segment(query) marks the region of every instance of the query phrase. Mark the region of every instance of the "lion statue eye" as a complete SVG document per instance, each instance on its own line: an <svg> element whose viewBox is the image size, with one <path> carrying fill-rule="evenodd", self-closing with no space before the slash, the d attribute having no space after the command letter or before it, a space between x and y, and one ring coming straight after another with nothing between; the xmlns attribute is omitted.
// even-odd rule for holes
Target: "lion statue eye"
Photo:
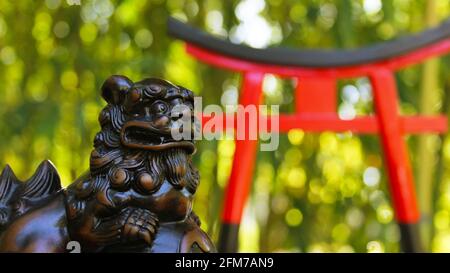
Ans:
<svg viewBox="0 0 450 273"><path fill-rule="evenodd" d="M152 98L160 98L165 96L166 92L166 90L160 86L158 85L151 85L149 86L148 86L143 89L146 96Z"/></svg>
<svg viewBox="0 0 450 273"><path fill-rule="evenodd" d="M167 104L161 101L155 101L157 102L153 103L151 109L153 113L165 113L168 109L169 108Z"/></svg>

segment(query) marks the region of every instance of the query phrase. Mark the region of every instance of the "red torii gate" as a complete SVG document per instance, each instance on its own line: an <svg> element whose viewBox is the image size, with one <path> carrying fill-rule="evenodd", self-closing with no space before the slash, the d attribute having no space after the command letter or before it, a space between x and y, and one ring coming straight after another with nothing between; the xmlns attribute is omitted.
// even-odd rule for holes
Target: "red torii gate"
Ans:
<svg viewBox="0 0 450 273"><path fill-rule="evenodd" d="M387 167L394 211L400 228L402 248L405 252L422 252L417 225L420 218L414 187L413 176L403 135L428 132L441 133L447 131L447 120L445 116L399 116L396 82L394 72L399 69L416 64L427 58L442 55L450 51L450 19L440 26L415 35L356 50L347 51L299 50L277 48L263 49L255 49L230 43L207 34L171 17L168 22L168 29L170 34L186 42L187 52L198 59L215 66L243 73L243 80L240 92L240 102L243 106L262 104L262 83L265 74L274 74L280 77L298 79L295 94L295 114L279 114L279 132L286 132L292 129L300 129L311 132L333 131L337 132L348 131L365 134L375 133L380 135ZM219 241L219 252L237 252L237 247L239 226L244 208L251 186L256 158L257 140L236 140L236 148L230 177L226 192L222 216L222 226ZM350 120L341 120L336 112L337 98L336 80L343 78L351 78L368 76L371 82L376 116L360 116Z"/></svg>

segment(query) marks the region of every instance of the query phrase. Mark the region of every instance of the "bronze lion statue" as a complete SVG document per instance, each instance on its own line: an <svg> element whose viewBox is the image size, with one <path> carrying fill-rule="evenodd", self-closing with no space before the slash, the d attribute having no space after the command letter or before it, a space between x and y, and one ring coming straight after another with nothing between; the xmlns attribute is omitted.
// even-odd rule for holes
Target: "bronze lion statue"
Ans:
<svg viewBox="0 0 450 273"><path fill-rule="evenodd" d="M192 210L192 198L199 184L199 175L191 160L191 156L195 151L193 138L175 140L171 132L184 130L179 119L189 115L194 129L193 101L194 97L191 91L161 79L151 78L134 83L126 77L115 75L107 79L101 89L102 96L108 103L99 116L101 130L95 137L93 150L90 157L90 169L66 188L62 188L57 171L49 161L43 161L33 176L24 182L18 180L9 166L4 169L0 177L0 252L67 252L67 244L75 242L82 252L214 252L215 248L207 234L200 229L200 221Z"/></svg>

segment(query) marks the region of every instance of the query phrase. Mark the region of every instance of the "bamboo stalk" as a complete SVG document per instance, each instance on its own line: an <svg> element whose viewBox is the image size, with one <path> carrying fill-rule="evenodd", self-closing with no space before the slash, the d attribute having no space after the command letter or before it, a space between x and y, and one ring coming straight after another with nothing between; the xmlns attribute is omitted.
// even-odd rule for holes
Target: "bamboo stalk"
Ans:
<svg viewBox="0 0 450 273"><path fill-rule="evenodd" d="M422 214L421 233L424 246L429 249L431 239L433 207L433 188L436 183L434 181L436 165L438 159L437 150L438 140L432 135L426 134L418 136L417 157L417 195L419 203L419 207ZM438 110L439 101L441 100L438 88L439 64L439 59L432 59L424 63L421 78L421 84L419 106L421 114L426 115L435 114ZM438 23L436 12L436 0L427 0L426 2L424 23L426 27L432 27Z"/></svg>

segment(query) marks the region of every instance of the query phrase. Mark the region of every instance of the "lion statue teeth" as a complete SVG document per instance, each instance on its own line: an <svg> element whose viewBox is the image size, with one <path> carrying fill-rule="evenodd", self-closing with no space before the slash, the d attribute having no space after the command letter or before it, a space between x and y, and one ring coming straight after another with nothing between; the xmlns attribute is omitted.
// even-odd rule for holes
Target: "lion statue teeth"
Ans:
<svg viewBox="0 0 450 273"><path fill-rule="evenodd" d="M173 130L192 134L189 128L184 128L178 120L189 115L195 128L193 111L194 97L191 91L161 79L150 78L134 83L125 76L114 75L107 79L100 90L107 104L98 117L101 129L94 139L94 148L91 154L89 170L65 189L61 188L60 179L54 166L48 161L42 162L34 175L25 182L19 181L9 166L4 169L0 177L0 252L66 252L67 242L76 241L84 252L216 252L215 248L208 236L200 228L200 221L192 210L192 200L199 183L199 173L190 160L195 148L193 138L176 140L172 136ZM175 109L185 109L177 112L174 116Z"/></svg>

